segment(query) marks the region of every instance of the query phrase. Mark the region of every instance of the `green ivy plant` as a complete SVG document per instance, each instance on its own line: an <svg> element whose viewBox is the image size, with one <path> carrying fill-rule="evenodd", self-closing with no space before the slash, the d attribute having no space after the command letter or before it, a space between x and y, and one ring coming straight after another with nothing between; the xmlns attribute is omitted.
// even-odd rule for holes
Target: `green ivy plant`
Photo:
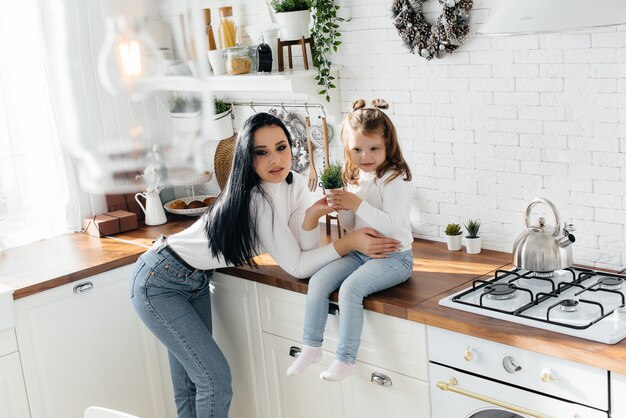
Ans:
<svg viewBox="0 0 626 418"><path fill-rule="evenodd" d="M334 4L334 0L312 0L311 4L313 12L313 20L312 35L314 42L313 64L318 69L318 74L315 78L323 89L318 93L325 96L327 102L330 102L329 90L337 87L333 84L334 78L330 72L332 63L330 59L331 52L337 52L337 47L342 43L338 39L341 35L338 22L343 20L337 17L337 11L340 7Z"/></svg>
<svg viewBox="0 0 626 418"><path fill-rule="evenodd" d="M271 0L270 3L276 13L294 12L295 11L308 10L311 8L311 4L310 0Z"/></svg>

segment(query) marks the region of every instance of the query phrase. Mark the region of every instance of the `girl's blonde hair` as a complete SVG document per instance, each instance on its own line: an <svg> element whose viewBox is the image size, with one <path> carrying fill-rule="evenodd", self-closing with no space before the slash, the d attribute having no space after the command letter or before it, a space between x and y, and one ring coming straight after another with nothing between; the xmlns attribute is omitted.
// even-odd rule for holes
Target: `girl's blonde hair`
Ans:
<svg viewBox="0 0 626 418"><path fill-rule="evenodd" d="M351 162L347 137L347 129L367 135L375 134L380 135L384 138L386 159L376 171L376 175L379 179L390 169L396 171L385 181L388 183L402 174L405 181L409 181L413 178L409 167L402 155L395 128L389 117L381 109L388 109L388 103L382 99L372 99L370 107L366 107L365 100L359 99L352 103L350 110L343 122L341 128L341 136L344 147L345 160L342 175L344 182L357 185L359 181L359 169Z"/></svg>

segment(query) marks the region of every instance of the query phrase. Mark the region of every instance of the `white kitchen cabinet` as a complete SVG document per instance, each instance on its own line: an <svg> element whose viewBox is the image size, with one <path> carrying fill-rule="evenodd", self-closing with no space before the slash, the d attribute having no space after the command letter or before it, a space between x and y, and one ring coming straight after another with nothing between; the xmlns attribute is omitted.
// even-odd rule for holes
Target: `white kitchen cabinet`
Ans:
<svg viewBox="0 0 626 418"><path fill-rule="evenodd" d="M613 372L611 372L610 386L611 394L611 418L626 418L626 375Z"/></svg>
<svg viewBox="0 0 626 418"><path fill-rule="evenodd" d="M269 399L266 385L265 364L262 348L261 326L259 316L257 290L257 284L247 280L219 273L214 273L214 292L212 296L213 330L213 336L228 360L231 370L234 394L229 413L230 418L261 418L270 417L269 410Z"/></svg>
<svg viewBox="0 0 626 418"><path fill-rule="evenodd" d="M290 340L269 334L264 333L264 348L268 370L268 381L267 385L270 390L271 418L319 418L324 417L345 418L343 399L344 385L335 383L322 381L319 377L320 373L326 370L334 360L334 355L325 351L321 361L311 366L302 374L292 377L286 376L286 371L295 359L296 352L301 349L302 345Z"/></svg>
<svg viewBox="0 0 626 418"><path fill-rule="evenodd" d="M143 417L157 418L169 416L166 411L171 409L172 398L165 389L170 383L163 380L170 373L162 368L163 348L138 319L129 299L129 282L132 269L130 265L17 300L16 304L17 322L16 331L32 418L80 418L88 406L96 405L124 411Z"/></svg>
<svg viewBox="0 0 626 418"><path fill-rule="evenodd" d="M0 332L0 417L5 418L25 418L30 417L28 402L19 355L14 331L13 328Z"/></svg>
<svg viewBox="0 0 626 418"><path fill-rule="evenodd" d="M268 382L273 417L287 418L314 417L376 418L382 416L392 416L396 418L430 418L430 396L428 380L428 358L425 325L368 311L365 312L362 340L353 375L340 383L321 381L319 375L332 363L338 340L338 315L329 316L325 335L323 360L310 367L301 375L290 377L286 376L286 370L293 360L293 348L301 348L305 295L270 286L259 285L259 299L264 337L264 344L268 368Z"/></svg>

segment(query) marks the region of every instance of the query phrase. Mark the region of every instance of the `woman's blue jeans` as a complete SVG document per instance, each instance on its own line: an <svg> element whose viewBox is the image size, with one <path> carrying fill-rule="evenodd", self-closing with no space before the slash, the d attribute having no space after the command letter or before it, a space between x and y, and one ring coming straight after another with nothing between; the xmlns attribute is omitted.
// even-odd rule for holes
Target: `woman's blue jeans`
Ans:
<svg viewBox="0 0 626 418"><path fill-rule="evenodd" d="M178 416L182 418L227 418L232 397L231 374L226 358L212 337L210 286L212 271L195 270L181 260L165 243L163 238L161 246L157 244L141 256L135 266L131 295L134 307L142 321L168 349L170 368Z"/></svg>
<svg viewBox="0 0 626 418"><path fill-rule="evenodd" d="M353 251L345 256L328 264L313 275L309 282L306 301L303 343L315 347L321 347L328 314L329 295L339 287L339 309L340 337L336 355L338 359L351 365L355 362L359 346L363 323L363 300L365 296L392 287L405 281L410 277L413 266L413 258L411 249L403 252L391 253L389 258L373 259L359 252Z"/></svg>

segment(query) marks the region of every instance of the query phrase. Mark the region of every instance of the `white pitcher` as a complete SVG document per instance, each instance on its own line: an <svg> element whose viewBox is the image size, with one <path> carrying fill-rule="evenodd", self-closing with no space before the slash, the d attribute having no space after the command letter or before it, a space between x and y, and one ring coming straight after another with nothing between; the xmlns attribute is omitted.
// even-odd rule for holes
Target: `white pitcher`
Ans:
<svg viewBox="0 0 626 418"><path fill-rule="evenodd" d="M138 193L135 195L135 199L145 214L145 224L149 226L154 226L163 224L167 222L167 219L160 198L158 189L153 189L142 193ZM138 196L142 196L146 201L145 208Z"/></svg>

